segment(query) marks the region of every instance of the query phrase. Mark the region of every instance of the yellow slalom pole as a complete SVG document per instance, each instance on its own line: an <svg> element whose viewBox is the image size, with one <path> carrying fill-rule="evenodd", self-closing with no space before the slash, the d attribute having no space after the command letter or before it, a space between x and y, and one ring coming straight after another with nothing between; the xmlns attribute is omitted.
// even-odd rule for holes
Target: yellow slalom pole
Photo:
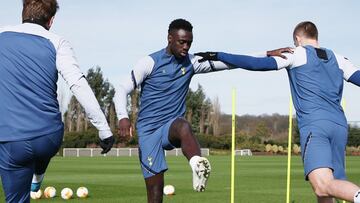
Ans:
<svg viewBox="0 0 360 203"><path fill-rule="evenodd" d="M344 112L345 112L346 108L346 101L344 97L341 102L342 107ZM346 169L346 150L345 153L345 158L344 163L345 161L344 165L345 163L345 171ZM344 201L343 199L342 203L346 203L345 199Z"/></svg>
<svg viewBox="0 0 360 203"><path fill-rule="evenodd" d="M234 199L235 183L235 143L236 145L235 140L235 119L236 95L236 91L234 87L232 90L232 139L231 158L231 203L234 203Z"/></svg>
<svg viewBox="0 0 360 203"><path fill-rule="evenodd" d="M291 162L292 140L292 110L293 108L292 99L290 95L289 110L289 124L288 141L288 148L287 173L287 188L286 199L286 203L290 203L290 176Z"/></svg>

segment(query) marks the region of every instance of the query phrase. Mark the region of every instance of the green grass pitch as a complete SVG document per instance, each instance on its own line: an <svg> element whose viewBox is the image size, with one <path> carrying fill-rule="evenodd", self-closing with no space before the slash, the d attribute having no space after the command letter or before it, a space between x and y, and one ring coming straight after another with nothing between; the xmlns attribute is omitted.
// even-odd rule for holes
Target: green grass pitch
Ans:
<svg viewBox="0 0 360 203"><path fill-rule="evenodd" d="M42 190L47 186L54 186L57 190L57 196L53 199L48 199L32 200L32 202L37 202L41 203L50 202L64 202L60 196L61 189L65 187L70 187L75 193L78 186L86 186L89 190L90 196L86 199L80 199L75 197L67 202L108 202L141 203L146 202L146 194L144 182L140 169L137 157L103 157L91 158L87 157L77 158L72 158L54 157L47 171L45 179L42 186ZM286 172L287 156L254 156L252 157L236 157L235 202L239 203L262 202L273 203L286 202ZM202 193L192 192L191 171L184 157L167 157L169 169L165 177L165 184L171 184L175 186L177 195L164 197L164 202L185 203L183 202L216 203L230 202L230 156L209 156L212 166L212 172L206 192ZM294 156L292 161L291 182L291 202L299 203L308 202L316 202L309 184L303 180L303 172L301 160L299 156ZM359 184L360 178L360 157L347 157L347 172L349 179ZM0 195L1 202L4 201L4 196L1 190Z"/></svg>

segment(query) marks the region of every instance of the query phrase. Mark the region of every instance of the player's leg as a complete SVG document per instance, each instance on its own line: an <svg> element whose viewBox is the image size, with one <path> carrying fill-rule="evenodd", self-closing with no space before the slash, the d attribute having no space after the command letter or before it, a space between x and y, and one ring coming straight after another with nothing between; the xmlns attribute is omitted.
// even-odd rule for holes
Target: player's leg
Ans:
<svg viewBox="0 0 360 203"><path fill-rule="evenodd" d="M193 187L195 191L201 192L205 190L206 184L208 179L210 175L211 168L210 163L206 158L201 156L200 146L195 136L192 131L191 126L189 122L182 118L176 118L171 124L167 133L170 144L176 147L181 147L183 153L188 160L193 172Z"/></svg>
<svg viewBox="0 0 360 203"><path fill-rule="evenodd" d="M323 130L328 131L327 134L330 134L330 141L332 153L333 165L333 171L329 170L320 171L313 174L314 178L314 184L321 184L324 186L318 186L318 188L324 188L330 196L332 196L351 202L353 201L358 202L360 201L360 196L357 200L355 196L359 193L360 188L356 185L346 180L345 169L345 154L347 139L347 128L336 124L332 124L333 128L329 127Z"/></svg>
<svg viewBox="0 0 360 203"><path fill-rule="evenodd" d="M181 147L183 153L185 157L189 160L193 157L196 156L201 156L200 146L195 136L192 131L191 126L189 122L183 118L176 118L172 123L169 130L169 140L172 145L176 147Z"/></svg>
<svg viewBox="0 0 360 203"><path fill-rule="evenodd" d="M9 142L0 144L0 155L1 175L2 183L5 195L6 202L11 203L25 202L26 203L30 202L30 188L31 180L33 172L33 159L31 147L28 141L20 141L16 142Z"/></svg>
<svg viewBox="0 0 360 203"><path fill-rule="evenodd" d="M63 137L63 130L58 131L52 134L35 139L31 141L31 144L34 151L35 162L34 163L34 172L31 185L31 191L35 192L39 190L41 186L41 184L45 175L45 172L49 164L51 159L58 151L61 145Z"/></svg>
<svg viewBox="0 0 360 203"><path fill-rule="evenodd" d="M334 128L332 129L333 135L331 140L331 144L332 154L334 165L334 169L333 174L335 179L329 184L328 189L329 193L333 196L346 200L350 202L354 201L356 202L360 202L360 196L357 200L353 198L359 193L360 187L346 180L345 167L345 157L346 147L347 141L348 129L349 128L337 125L334 125Z"/></svg>
<svg viewBox="0 0 360 203"><path fill-rule="evenodd" d="M313 170L308 176L308 178L313 189L317 197L318 203L333 203L334 201L333 197L330 196L326 190L327 189L327 185L334 179L332 174L332 170L328 168L320 168Z"/></svg>
<svg viewBox="0 0 360 203"><path fill-rule="evenodd" d="M23 167L13 170L1 170L1 175L2 183L5 195L5 198L7 203L30 202L30 185L33 171L32 167L28 166L27 167Z"/></svg>
<svg viewBox="0 0 360 203"><path fill-rule="evenodd" d="M347 129L343 127L334 125L333 123L326 121L316 122L317 126L312 127L310 134L305 144L303 145L305 149L303 153L304 159L305 172L312 186L314 191L318 198L318 202L325 203L334 201L331 198L334 197L348 201L354 201L354 196L357 191L359 191L359 187L348 181L342 180L340 179L345 179L344 160L344 155L347 138Z"/></svg>
<svg viewBox="0 0 360 203"><path fill-rule="evenodd" d="M141 134L139 137L139 156L141 167L145 180L147 192L148 202L155 203L162 202L163 195L164 177L163 173L167 170L167 166L164 151L162 145L162 130L161 128L148 135Z"/></svg>
<svg viewBox="0 0 360 203"><path fill-rule="evenodd" d="M163 196L164 178L164 173L162 172L160 173L155 175L147 178L145 178L145 180L147 191L147 195L148 203L161 203L163 200Z"/></svg>
<svg viewBox="0 0 360 203"><path fill-rule="evenodd" d="M354 195L359 191L359 187L349 181L334 179L332 170L328 168L320 168L316 169L309 174L309 180L318 198L318 203L323 203L332 202L332 198L329 197L334 197L345 200L349 202L354 202Z"/></svg>
<svg viewBox="0 0 360 203"><path fill-rule="evenodd" d="M304 167L305 178L309 181L316 196L319 202L325 203L329 202L333 202L333 197L329 196L327 192L323 187L322 183L330 180L332 176L332 171L333 167L331 155L330 140L323 130L318 126L322 124L314 122L313 124L304 127L300 129L300 133L302 156ZM331 171L331 175L327 174L326 171Z"/></svg>

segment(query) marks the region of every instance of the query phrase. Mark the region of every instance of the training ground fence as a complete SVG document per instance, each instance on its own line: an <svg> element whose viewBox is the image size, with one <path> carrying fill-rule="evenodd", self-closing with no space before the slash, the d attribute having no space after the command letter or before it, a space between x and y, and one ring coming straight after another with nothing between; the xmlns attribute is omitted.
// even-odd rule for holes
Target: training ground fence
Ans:
<svg viewBox="0 0 360 203"><path fill-rule="evenodd" d="M238 150L235 150L235 156L252 156L252 151L249 149L242 149Z"/></svg>
<svg viewBox="0 0 360 203"><path fill-rule="evenodd" d="M106 154L101 154L102 149L100 148L63 148L63 157L89 157L110 156L114 157L129 156L134 156L138 157L139 153L137 148L113 148ZM176 148L174 149L169 151L165 150L165 156L182 156L183 154L181 148ZM211 151L207 148L201 148L201 152L202 156L209 156Z"/></svg>

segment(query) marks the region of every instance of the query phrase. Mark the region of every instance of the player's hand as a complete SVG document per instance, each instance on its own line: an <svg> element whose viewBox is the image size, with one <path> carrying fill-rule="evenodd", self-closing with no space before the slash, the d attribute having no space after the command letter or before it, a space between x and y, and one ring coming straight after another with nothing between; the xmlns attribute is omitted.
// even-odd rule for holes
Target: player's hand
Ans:
<svg viewBox="0 0 360 203"><path fill-rule="evenodd" d="M132 131L131 124L128 118L124 118L119 121L119 127L118 134L121 136L128 136L132 137Z"/></svg>
<svg viewBox="0 0 360 203"><path fill-rule="evenodd" d="M199 63L210 60L213 61L218 61L217 52L197 52L199 53L195 53L194 55L202 57L202 59L199 59L198 62L201 62Z"/></svg>
<svg viewBox="0 0 360 203"><path fill-rule="evenodd" d="M286 48L281 48L269 51L266 52L267 56L276 56L280 57L284 59L287 59L287 57L281 53L293 53L294 51L294 49L290 47L284 47Z"/></svg>
<svg viewBox="0 0 360 203"><path fill-rule="evenodd" d="M114 136L111 136L105 139L100 141L100 145L103 150L102 149L101 154L104 154L110 151L115 141Z"/></svg>

